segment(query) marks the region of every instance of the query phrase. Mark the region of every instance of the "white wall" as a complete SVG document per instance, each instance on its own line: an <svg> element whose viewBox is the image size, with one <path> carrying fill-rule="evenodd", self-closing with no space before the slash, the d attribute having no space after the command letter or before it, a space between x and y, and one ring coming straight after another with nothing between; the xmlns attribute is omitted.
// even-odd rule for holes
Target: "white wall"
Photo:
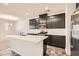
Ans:
<svg viewBox="0 0 79 59"><path fill-rule="evenodd" d="M6 22L2 19L0 19L0 40L4 40L5 39L4 35L5 36L4 24Z"/></svg>
<svg viewBox="0 0 79 59"><path fill-rule="evenodd" d="M5 27L5 20L4 19L0 19L0 51L5 49L10 48L10 41L5 38L6 34Z"/></svg>
<svg viewBox="0 0 79 59"><path fill-rule="evenodd" d="M21 32L27 33L29 28L27 27L29 26L28 19L22 19L24 20L19 20L17 23L16 27L17 33L18 34Z"/></svg>

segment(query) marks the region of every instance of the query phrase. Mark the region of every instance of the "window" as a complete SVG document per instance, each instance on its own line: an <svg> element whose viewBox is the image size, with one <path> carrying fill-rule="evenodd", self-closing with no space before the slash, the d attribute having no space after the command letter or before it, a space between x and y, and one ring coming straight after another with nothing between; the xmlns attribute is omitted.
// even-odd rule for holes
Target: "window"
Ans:
<svg viewBox="0 0 79 59"><path fill-rule="evenodd" d="M7 23L9 22L5 23L5 29L6 31L10 31L11 29L12 23Z"/></svg>

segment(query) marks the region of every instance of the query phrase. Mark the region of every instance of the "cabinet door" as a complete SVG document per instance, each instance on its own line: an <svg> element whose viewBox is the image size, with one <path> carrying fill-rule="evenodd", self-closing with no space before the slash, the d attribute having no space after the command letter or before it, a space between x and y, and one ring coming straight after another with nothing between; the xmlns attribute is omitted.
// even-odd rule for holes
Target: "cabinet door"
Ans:
<svg viewBox="0 0 79 59"><path fill-rule="evenodd" d="M79 3L76 3L76 8L78 8L79 7Z"/></svg>
<svg viewBox="0 0 79 59"><path fill-rule="evenodd" d="M49 16L47 20L47 27L48 29L55 28L53 29L58 28L65 28L65 14L63 13L64 14L52 15L54 16Z"/></svg>
<svg viewBox="0 0 79 59"><path fill-rule="evenodd" d="M39 23L38 19L31 19L30 22L30 29L38 29L39 27Z"/></svg>
<svg viewBox="0 0 79 59"><path fill-rule="evenodd" d="M46 14L43 14L39 15L40 25L39 23L40 27L40 28L45 29L46 28L47 16L48 18L47 14L48 16L47 12Z"/></svg>

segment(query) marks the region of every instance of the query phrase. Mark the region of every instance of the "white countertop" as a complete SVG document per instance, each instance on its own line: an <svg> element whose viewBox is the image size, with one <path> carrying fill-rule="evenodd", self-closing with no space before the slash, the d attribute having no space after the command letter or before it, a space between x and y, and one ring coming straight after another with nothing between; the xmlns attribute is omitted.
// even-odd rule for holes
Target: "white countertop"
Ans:
<svg viewBox="0 0 79 59"><path fill-rule="evenodd" d="M78 39L79 39L79 35L72 35L73 38Z"/></svg>
<svg viewBox="0 0 79 59"><path fill-rule="evenodd" d="M33 35L22 36L18 35L6 35L7 38L13 38L23 40L28 41L33 43L37 43L41 41L42 41L47 38L47 36L43 36Z"/></svg>

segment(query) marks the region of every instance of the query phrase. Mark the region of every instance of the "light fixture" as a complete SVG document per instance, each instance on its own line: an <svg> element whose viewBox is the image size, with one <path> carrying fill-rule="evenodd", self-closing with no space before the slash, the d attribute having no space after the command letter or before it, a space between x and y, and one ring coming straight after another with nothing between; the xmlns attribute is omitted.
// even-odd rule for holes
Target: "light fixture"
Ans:
<svg viewBox="0 0 79 59"><path fill-rule="evenodd" d="M2 14L1 13L0 18L8 20L16 21L20 19L19 18L14 16Z"/></svg>
<svg viewBox="0 0 79 59"><path fill-rule="evenodd" d="M50 11L49 7L45 7L45 11L48 13Z"/></svg>

